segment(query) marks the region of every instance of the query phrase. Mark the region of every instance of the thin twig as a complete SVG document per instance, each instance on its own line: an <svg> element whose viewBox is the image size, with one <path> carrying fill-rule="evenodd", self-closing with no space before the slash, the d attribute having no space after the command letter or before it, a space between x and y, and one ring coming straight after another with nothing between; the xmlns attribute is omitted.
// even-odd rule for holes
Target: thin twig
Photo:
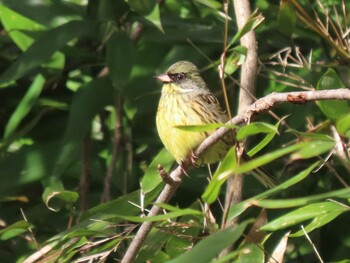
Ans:
<svg viewBox="0 0 350 263"><path fill-rule="evenodd" d="M116 122L112 143L112 154L110 162L107 171L104 181L104 186L103 193L101 197L101 202L106 202L110 200L111 195L110 191L112 178L115 171L115 164L118 158L120 151L121 147L122 135L122 105L122 95L118 94L115 101L115 106L116 116L115 120Z"/></svg>
<svg viewBox="0 0 350 263"><path fill-rule="evenodd" d="M321 257L316 247L305 230L302 224L301 226L302 230L305 236L311 245L317 256L317 257L321 263L323 263L324 262Z"/></svg>
<svg viewBox="0 0 350 263"><path fill-rule="evenodd" d="M82 162L82 167L81 176L79 184L79 194L80 198L79 213L80 215L85 211L87 210L89 206L88 199L90 176L91 178L90 151L91 145L90 132L84 139L83 143L82 158L81 156Z"/></svg>

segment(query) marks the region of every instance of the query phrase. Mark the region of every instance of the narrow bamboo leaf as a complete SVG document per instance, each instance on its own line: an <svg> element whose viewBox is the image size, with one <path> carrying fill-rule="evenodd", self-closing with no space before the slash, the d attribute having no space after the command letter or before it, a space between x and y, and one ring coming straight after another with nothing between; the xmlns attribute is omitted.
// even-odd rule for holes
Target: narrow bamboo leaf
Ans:
<svg viewBox="0 0 350 263"><path fill-rule="evenodd" d="M244 221L237 226L228 228L213 234L202 240L195 245L193 249L172 260L171 260L166 263L179 263L188 262L205 263L210 262L216 257L217 257L220 252L227 247L233 244L242 236L243 232L247 226L250 221Z"/></svg>
<svg viewBox="0 0 350 263"><path fill-rule="evenodd" d="M45 78L40 74L38 74L33 81L31 85L26 93L11 116L5 128L4 137L6 139L16 130L18 126L25 116L29 113L33 106L36 102L44 86L45 82Z"/></svg>
<svg viewBox="0 0 350 263"><path fill-rule="evenodd" d="M313 141L308 142L307 146L302 148L293 154L299 158L306 159L318 156L324 153L329 151L334 148L335 144L335 142L333 141L317 141L313 140Z"/></svg>
<svg viewBox="0 0 350 263"><path fill-rule="evenodd" d="M240 38L250 31L255 29L256 28L263 22L265 18L256 10L249 16L245 25L244 25L242 29L237 32L229 44L228 47L232 46L232 45L240 40Z"/></svg>
<svg viewBox="0 0 350 263"><path fill-rule="evenodd" d="M31 70L39 66L50 58L54 52L63 48L70 40L84 36L90 36L96 33L98 24L95 22L82 20L84 21L72 21L51 30L42 33L38 39L13 63L0 77L0 83L4 83L17 80L25 75Z"/></svg>
<svg viewBox="0 0 350 263"><path fill-rule="evenodd" d="M154 189L160 184L162 183L162 181L161 177L158 172L157 168L159 164L164 168L166 172L170 172L169 171L174 161L174 159L170 154L164 147L153 160L147 169L144 176L141 181L141 187L142 191L146 194Z"/></svg>
<svg viewBox="0 0 350 263"><path fill-rule="evenodd" d="M272 125L267 123L259 122L254 122L250 124L245 126L244 126L238 130L237 135L237 140L240 141L241 141L249 136L255 135L261 133L274 133L274 134L278 133L278 127Z"/></svg>
<svg viewBox="0 0 350 263"><path fill-rule="evenodd" d="M12 39L21 50L24 51L28 49L34 41L34 39L23 32L36 32L41 31L46 29L46 27L27 17L9 8L4 5L0 5L0 15L2 23L4 27L9 34ZM63 53L59 52L54 52L50 60L46 62L44 66L51 68L62 69L65 61L65 57Z"/></svg>
<svg viewBox="0 0 350 263"><path fill-rule="evenodd" d="M125 32L114 32L108 41L107 45L106 58L107 64L109 68L109 74L113 83L114 87L117 89L122 89L128 82L133 63L134 51L133 44L131 40Z"/></svg>
<svg viewBox="0 0 350 263"><path fill-rule="evenodd" d="M21 221L19 221L0 230L0 240L7 240L22 234L28 231L29 223L23 220Z"/></svg>
<svg viewBox="0 0 350 263"><path fill-rule="evenodd" d="M317 104L320 108L321 110L327 117L328 118L332 120L336 120L343 115L349 113L349 105L347 101L332 100L329 100L325 101L318 101ZM316 89L319 90L332 89L336 89L345 88L345 86L341 79L339 77L337 73L332 69L328 69L326 73L322 76L317 85Z"/></svg>
<svg viewBox="0 0 350 263"><path fill-rule="evenodd" d="M143 244L142 248L134 261L134 263L155 262L164 262L169 259L168 255L165 259L162 255L160 260L159 258L159 254L160 254L163 247L172 235L170 232L161 230L162 229L153 228L147 237L144 243Z"/></svg>
<svg viewBox="0 0 350 263"><path fill-rule="evenodd" d="M271 200L267 199L263 200L251 200L251 205L253 205L261 207L273 209L280 208L288 208L306 205L307 204L318 201L331 198L337 198L346 199L350 198L350 189L340 189L342 190L338 190L320 194L305 197L290 199Z"/></svg>
<svg viewBox="0 0 350 263"><path fill-rule="evenodd" d="M274 231L291 227L307 220L313 219L313 227L317 226L320 227L330 221L322 221L326 215L332 214L332 217L326 219L333 219L338 215L346 211L349 211L349 208L345 206L332 202L321 202L319 203L314 203L297 209L282 216L281 216L262 227L261 230L268 231Z"/></svg>
<svg viewBox="0 0 350 263"><path fill-rule="evenodd" d="M348 208L347 211L330 211L327 213L319 215L313 218L311 222L306 224L306 225L304 228L304 230L308 233L327 224L332 221L336 218L343 213L348 211ZM292 237L297 237L304 236L305 234L303 230L300 230L290 235Z"/></svg>
<svg viewBox="0 0 350 263"><path fill-rule="evenodd" d="M260 194L251 198L241 202L234 206L230 208L228 217L228 221L229 221L238 216L242 213L248 208L252 206L252 201L257 200L261 200L273 195L277 194L282 192L305 179L319 164L320 166L320 162L316 162L306 169L302 171L288 180L280 184L273 188L263 192Z"/></svg>
<svg viewBox="0 0 350 263"><path fill-rule="evenodd" d="M219 167L216 171L213 177L205 191L202 196L202 198L206 203L210 204L214 202L217 198L220 192L221 187L226 181L228 177L232 174L234 174L237 169L237 164L238 166L237 160L236 151L235 147L231 147L231 148L227 154Z"/></svg>
<svg viewBox="0 0 350 263"><path fill-rule="evenodd" d="M22 15L22 14L18 13L4 5L0 3L0 13L1 21L4 27L9 34L11 38L22 51L24 51L34 42L33 38L28 36L21 31L35 31L44 30L45 27L31 19Z"/></svg>
<svg viewBox="0 0 350 263"><path fill-rule="evenodd" d="M277 134L275 133L268 133L259 143L250 150L248 151L248 155L252 157L253 156L259 152L269 144L275 136Z"/></svg>
<svg viewBox="0 0 350 263"><path fill-rule="evenodd" d="M187 215L190 215L203 216L203 213L200 211L192 209L180 209L176 211L150 217L126 216L128 215L118 215L118 214L113 217L118 218L120 218L129 221L141 223L144 222L150 222L163 221Z"/></svg>
<svg viewBox="0 0 350 263"><path fill-rule="evenodd" d="M260 151L266 146L267 146L270 141L274 138L277 133L278 135L278 129L281 122L284 118L283 119L279 121L275 126L274 124L275 132L271 132L266 135L262 141L255 146L250 150L248 151L248 155L252 157L253 156Z"/></svg>
<svg viewBox="0 0 350 263"><path fill-rule="evenodd" d="M271 162L285 155L296 151L300 149L308 147L308 143L299 143L268 153L264 155L251 160L252 161L245 162L241 164L240 165L237 171L240 174L246 173L266 164Z"/></svg>

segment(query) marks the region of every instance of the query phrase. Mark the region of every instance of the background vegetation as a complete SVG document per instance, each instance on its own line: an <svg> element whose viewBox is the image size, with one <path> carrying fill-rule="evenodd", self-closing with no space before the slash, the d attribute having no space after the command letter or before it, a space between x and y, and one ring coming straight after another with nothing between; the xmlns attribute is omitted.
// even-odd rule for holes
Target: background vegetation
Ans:
<svg viewBox="0 0 350 263"><path fill-rule="evenodd" d="M229 10L226 17L221 0L154 0L48 1L1 0L0 9L1 28L0 41L0 129L1 133L0 156L0 262L55 262L84 262L90 260L111 261L122 258L138 224L163 185L155 169L160 162L168 171L173 161L161 144L155 128L155 116L161 86L153 77L178 60L189 60L198 65L204 78L216 95L222 99L222 91L217 69L227 33L229 46L226 58L226 85L233 115L237 107L239 65L244 61L245 49L239 45L232 2L228 1ZM222 218L220 200L224 200L224 188L219 192L204 190L219 189L222 182L212 182L208 188L208 171L206 167L192 170L171 201L171 206L163 206L167 212L159 218L135 262L166 262L209 262L225 247L233 245L235 249L217 262L233 261L261 262L271 257L289 262L340 262L348 262L350 249L349 206L350 163L347 148L350 136L349 104L343 100L300 105L284 104L273 110L275 115L264 114L255 119L258 123L240 131L242 139L249 136L251 153L257 162L248 165L248 171L261 164L282 183L279 187L268 191L249 175L245 176L244 200L231 209L228 218L241 217L237 227L219 231ZM257 98L275 92L349 87L349 17L350 3L343 1L310 0L290 1L258 0L250 2L255 12L246 28L256 28L260 66L257 84ZM264 225L262 235L257 235L254 230ZM141 195L145 198L142 206Z"/></svg>

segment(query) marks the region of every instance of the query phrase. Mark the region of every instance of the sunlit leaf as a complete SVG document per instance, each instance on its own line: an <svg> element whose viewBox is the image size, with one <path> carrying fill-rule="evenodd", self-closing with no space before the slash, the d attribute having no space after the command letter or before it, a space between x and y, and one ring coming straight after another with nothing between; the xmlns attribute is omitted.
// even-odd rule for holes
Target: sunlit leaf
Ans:
<svg viewBox="0 0 350 263"><path fill-rule="evenodd" d="M244 126L238 130L237 135L237 140L241 141L249 136L255 135L261 133L274 133L274 134L278 133L278 127L271 125L267 123L259 122L254 122L250 124L245 126Z"/></svg>
<svg viewBox="0 0 350 263"><path fill-rule="evenodd" d="M22 120L30 111L35 103L36 103L37 99L39 96L45 83L45 78L41 75L40 74L36 76L28 90L21 101L20 102L11 116L6 126L4 136L5 140L7 138L15 131Z"/></svg>
<svg viewBox="0 0 350 263"><path fill-rule="evenodd" d="M309 223L306 223L309 232L316 228L320 227L329 222L342 213L349 210L349 208L340 204L332 202L321 202L304 206L286 214L270 222L261 228L261 230L270 231L274 231L287 228L301 223L308 220L313 220ZM296 236L302 235L302 231L298 231Z"/></svg>
<svg viewBox="0 0 350 263"><path fill-rule="evenodd" d="M202 196L202 198L206 203L210 204L214 202L217 198L220 192L221 187L226 181L229 176L236 172L238 164L237 160L236 151L235 147L232 147L226 155L224 159L219 167L216 171L213 177L205 191Z"/></svg>
<svg viewBox="0 0 350 263"><path fill-rule="evenodd" d="M52 55L56 51L61 49L71 40L79 37L92 35L96 32L98 24L96 22L80 21L72 21L59 27L43 32L40 36L6 71L1 74L0 79L0 83L4 83L16 80L22 77L31 70L46 62Z"/></svg>
<svg viewBox="0 0 350 263"><path fill-rule="evenodd" d="M0 230L0 240L7 240L22 234L28 231L29 223L23 220L15 223Z"/></svg>
<svg viewBox="0 0 350 263"><path fill-rule="evenodd" d="M275 187L264 192L258 195L243 201L234 206L231 207L229 213L228 217L228 221L229 221L243 213L244 211L253 205L251 200L262 200L270 196L283 192L287 189L294 185L295 185L305 179L320 163L316 162L306 169L302 171L288 180L280 184Z"/></svg>

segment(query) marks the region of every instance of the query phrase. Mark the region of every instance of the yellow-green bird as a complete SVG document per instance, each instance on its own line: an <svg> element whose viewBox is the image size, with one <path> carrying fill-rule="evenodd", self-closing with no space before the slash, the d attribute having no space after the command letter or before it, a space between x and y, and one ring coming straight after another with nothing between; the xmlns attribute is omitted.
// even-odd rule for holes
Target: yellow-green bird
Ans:
<svg viewBox="0 0 350 263"><path fill-rule="evenodd" d="M193 152L205 138L214 132L196 132L181 130L176 126L198 125L202 125L214 123L225 123L229 120L227 115L222 109L217 99L208 88L206 84L200 75L198 68L192 63L188 61L179 61L169 67L165 73L155 76L163 83L162 92L158 107L156 119L157 129L161 140L166 148L173 156L177 163L181 165L184 160L190 157ZM234 132L227 134L224 138L215 144L196 160L196 164L208 164L217 162L223 159L228 151L234 144ZM266 186L271 187L276 185L276 180L263 170L259 168L254 171L253 175Z"/></svg>

